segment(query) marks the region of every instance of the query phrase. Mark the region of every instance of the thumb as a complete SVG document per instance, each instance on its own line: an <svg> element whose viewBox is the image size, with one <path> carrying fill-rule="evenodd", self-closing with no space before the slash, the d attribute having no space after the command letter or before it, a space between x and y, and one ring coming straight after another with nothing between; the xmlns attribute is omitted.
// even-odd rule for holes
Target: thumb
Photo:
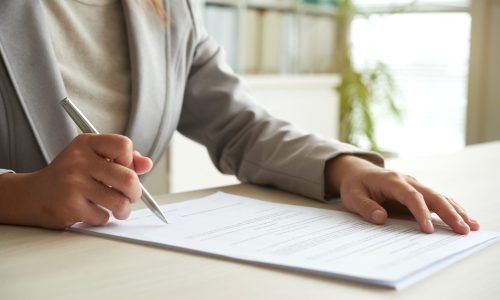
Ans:
<svg viewBox="0 0 500 300"><path fill-rule="evenodd" d="M133 156L133 167L137 174L140 175L147 173L152 170L153 164L152 160L148 157L142 156L138 151L134 151Z"/></svg>

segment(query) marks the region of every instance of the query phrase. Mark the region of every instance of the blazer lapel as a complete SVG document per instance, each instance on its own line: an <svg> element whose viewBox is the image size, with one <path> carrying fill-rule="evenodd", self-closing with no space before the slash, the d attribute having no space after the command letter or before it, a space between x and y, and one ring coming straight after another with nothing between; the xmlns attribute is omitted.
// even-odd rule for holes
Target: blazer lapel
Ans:
<svg viewBox="0 0 500 300"><path fill-rule="evenodd" d="M161 148L159 136L165 130L169 101L167 84L170 76L167 58L169 49L169 38L165 31L165 26L156 17L147 4L140 5L138 1L131 1L123 0L122 2L127 26L129 49L131 59L132 83L132 108L126 133L132 140L135 146L142 154L157 158L159 154L157 150Z"/></svg>
<svg viewBox="0 0 500 300"><path fill-rule="evenodd" d="M42 152L47 163L51 162L54 158L72 139L77 133L76 128L60 106L59 101L65 97L66 93L52 46L50 37L44 22L44 15L39 1L27 0L1 0L0 5L0 54L4 60L14 88Z"/></svg>
<svg viewBox="0 0 500 300"><path fill-rule="evenodd" d="M77 128L59 105L59 101L67 95L52 45L50 35L44 21L44 16L40 2L31 0L1 0L0 5L0 52L5 62L11 79L27 118L47 163L51 162L55 157L78 133ZM174 129L165 127L173 125L168 122L169 103L168 86L171 77L169 65L169 37L162 25L147 5L141 6L135 1L122 0L128 34L132 76L132 107L126 134L132 139L137 150L156 159L160 155L159 151L163 146L164 139L159 139L160 133Z"/></svg>

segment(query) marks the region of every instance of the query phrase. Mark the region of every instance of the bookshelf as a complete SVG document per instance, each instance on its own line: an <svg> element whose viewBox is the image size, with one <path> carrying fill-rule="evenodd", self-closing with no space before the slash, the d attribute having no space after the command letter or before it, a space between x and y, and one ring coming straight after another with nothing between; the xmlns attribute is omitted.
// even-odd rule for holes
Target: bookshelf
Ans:
<svg viewBox="0 0 500 300"><path fill-rule="evenodd" d="M226 51L227 59L236 72L243 74L276 74L331 73L333 68L332 64L335 38L335 24L336 8L332 0L203 0L198 1L203 14L204 21L208 31L221 45Z"/></svg>

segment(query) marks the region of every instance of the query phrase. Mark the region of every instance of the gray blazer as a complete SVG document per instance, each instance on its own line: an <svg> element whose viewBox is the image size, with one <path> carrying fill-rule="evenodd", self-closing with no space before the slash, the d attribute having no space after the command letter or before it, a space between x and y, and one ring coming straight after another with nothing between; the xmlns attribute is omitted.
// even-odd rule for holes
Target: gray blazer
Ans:
<svg viewBox="0 0 500 300"><path fill-rule="evenodd" d="M225 62L223 51L204 29L194 6L189 0L164 0L170 23L163 27L150 14L146 14L132 1L123 0L130 49L132 76L132 107L126 134L134 143L136 149L156 161L165 150L175 130L207 147L213 162L220 171L237 176L242 181L269 185L317 199L324 199L324 161L344 153L359 155L379 164L383 163L382 158L374 153L363 152L352 146L304 132L283 121L274 118L255 103L247 87ZM59 106L59 101L67 96L50 39L39 0L1 0L0 5L0 174L11 171L20 172L31 172L45 167L78 133L75 126Z"/></svg>

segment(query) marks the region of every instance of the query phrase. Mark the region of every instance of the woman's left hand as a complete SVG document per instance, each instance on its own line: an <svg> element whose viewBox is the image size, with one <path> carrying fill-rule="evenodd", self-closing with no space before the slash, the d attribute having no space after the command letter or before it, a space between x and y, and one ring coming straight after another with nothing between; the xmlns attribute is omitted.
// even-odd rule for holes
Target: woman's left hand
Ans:
<svg viewBox="0 0 500 300"><path fill-rule="evenodd" d="M347 155L343 155L327 162L325 169L326 193L340 193L343 205L351 211L360 215L365 219L375 224L384 224L388 215L387 210L404 207L414 216L422 232L430 233L434 231L430 212L434 212L457 233L466 234L479 229L479 223L473 219L452 199L440 194L421 184L412 177L379 167L363 159Z"/></svg>

